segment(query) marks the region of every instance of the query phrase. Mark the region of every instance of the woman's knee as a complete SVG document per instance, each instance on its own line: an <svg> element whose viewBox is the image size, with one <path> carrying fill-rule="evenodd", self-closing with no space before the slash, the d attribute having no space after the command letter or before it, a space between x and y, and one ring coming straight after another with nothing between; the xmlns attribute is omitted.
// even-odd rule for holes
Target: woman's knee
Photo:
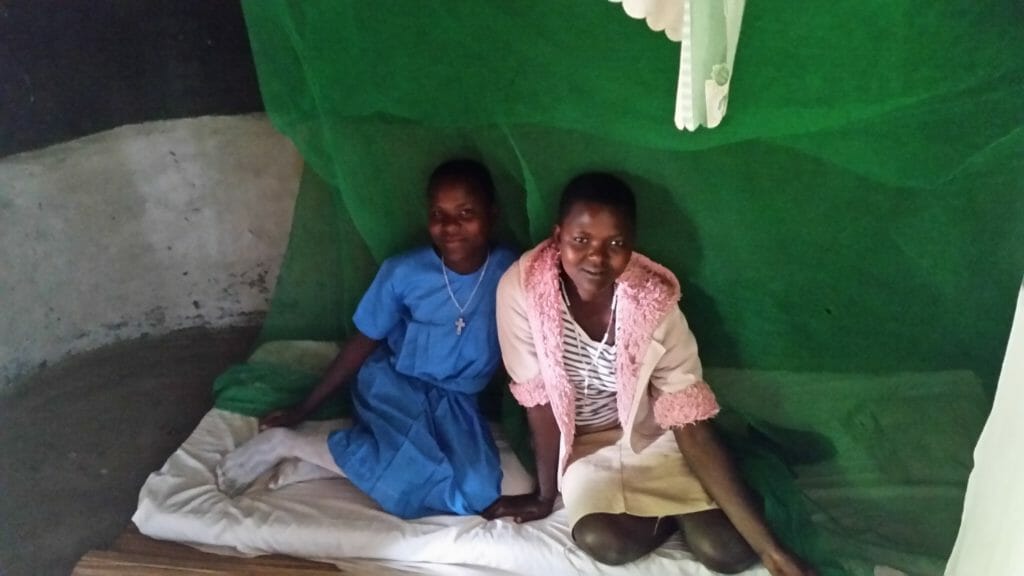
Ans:
<svg viewBox="0 0 1024 576"><path fill-rule="evenodd" d="M714 514L688 515L680 519L686 541L695 557L703 564L713 571L725 574L739 573L756 563L756 555L747 543L722 513L716 510Z"/></svg>
<svg viewBox="0 0 1024 576"><path fill-rule="evenodd" d="M756 560L751 550L742 551L730 550L713 545L693 546L693 553L701 563L712 571L724 574L737 574L752 566Z"/></svg>
<svg viewBox="0 0 1024 576"><path fill-rule="evenodd" d="M580 519L573 528L573 538L579 547L598 562L608 565L622 565L639 559L658 546L660 542L655 541L658 535L656 530L651 530L651 538L645 538L644 531L637 532L621 525L617 515L605 514L591 514Z"/></svg>

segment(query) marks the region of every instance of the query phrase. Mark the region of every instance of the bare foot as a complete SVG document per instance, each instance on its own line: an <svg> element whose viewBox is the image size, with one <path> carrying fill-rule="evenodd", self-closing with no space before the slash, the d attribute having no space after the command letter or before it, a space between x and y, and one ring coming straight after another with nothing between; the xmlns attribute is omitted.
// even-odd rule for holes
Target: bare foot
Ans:
<svg viewBox="0 0 1024 576"><path fill-rule="evenodd" d="M272 428L260 433L226 456L216 468L216 481L219 490L232 498L244 492L254 481L273 467L288 453L289 437L294 433L288 429Z"/></svg>
<svg viewBox="0 0 1024 576"><path fill-rule="evenodd" d="M328 470L316 464L293 458L289 458L281 462L274 471L267 486L271 490L276 490L294 484L316 480L342 477L335 471Z"/></svg>

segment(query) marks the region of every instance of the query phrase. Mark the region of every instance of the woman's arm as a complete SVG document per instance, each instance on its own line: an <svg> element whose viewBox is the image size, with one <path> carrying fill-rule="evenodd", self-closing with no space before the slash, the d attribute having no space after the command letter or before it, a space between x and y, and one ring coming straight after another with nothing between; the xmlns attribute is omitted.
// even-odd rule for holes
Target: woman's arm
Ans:
<svg viewBox="0 0 1024 576"><path fill-rule="evenodd" d="M560 432L557 426L550 403L527 408L527 416L531 431L536 468L537 480L537 497L541 500L551 502L557 497L557 482Z"/></svg>
<svg viewBox="0 0 1024 576"><path fill-rule="evenodd" d="M510 390L518 402L526 407L535 458L537 478L537 490L532 494L500 498L481 514L488 519L511 516L519 523L547 517L551 512L556 498L560 434L542 378L526 311L527 307L520 280L520 267L517 263L512 265L499 282L497 293L497 331L504 363L511 379Z"/></svg>
<svg viewBox="0 0 1024 576"><path fill-rule="evenodd" d="M277 427L290 427L302 422L329 397L339 390L341 386L355 375L358 370L378 345L378 341L372 339L357 330L355 334L344 343L341 349L318 384L301 403L290 408L271 412L260 419L260 428Z"/></svg>
<svg viewBox="0 0 1024 576"><path fill-rule="evenodd" d="M483 518L492 519L512 516L517 523L525 522L541 519L550 515L557 495L557 480L560 433L549 402L527 408L527 416L532 436L537 476L537 490L531 494L512 496L503 496L482 513Z"/></svg>
<svg viewBox="0 0 1024 576"><path fill-rule="evenodd" d="M758 510L750 493L743 482L730 456L709 421L705 420L673 429L678 446L703 486L769 570L773 574L797 575L814 573L805 569L798 560L787 552L774 537Z"/></svg>
<svg viewBox="0 0 1024 576"><path fill-rule="evenodd" d="M668 314L654 334L666 350L652 373L650 390L655 420L663 427L672 429L681 452L706 490L774 576L805 576L813 573L782 547L768 528L727 452L710 423L719 408L713 393L704 381L696 341L682 313L677 309Z"/></svg>

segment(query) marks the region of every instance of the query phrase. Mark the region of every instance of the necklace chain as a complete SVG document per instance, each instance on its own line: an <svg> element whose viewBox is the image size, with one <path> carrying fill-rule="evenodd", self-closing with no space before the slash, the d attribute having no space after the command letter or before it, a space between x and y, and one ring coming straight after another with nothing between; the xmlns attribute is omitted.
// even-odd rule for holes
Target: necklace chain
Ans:
<svg viewBox="0 0 1024 576"><path fill-rule="evenodd" d="M486 258L481 268L479 277L464 306L460 305L455 296L450 283L447 273L447 269L444 262L444 257L441 255L441 267L447 290L451 300L455 306L459 311L459 317L455 322L456 334L460 336L467 323L464 320L465 311L469 306L478 290L486 273L487 268L489 261L490 253L489 251Z"/></svg>
<svg viewBox="0 0 1024 576"><path fill-rule="evenodd" d="M614 290L610 307L611 313L608 324L600 342L598 344L595 352L591 353L590 348L586 348L587 356L590 360L584 372L584 396L588 396L590 378L591 372L596 369L599 360L604 351L609 337L612 324L613 324L618 295L617 290ZM581 328L572 316L571 309L571 303L564 282L560 276L559 281L567 312L572 320L573 333L575 340L578 353L583 354L584 347L582 345Z"/></svg>

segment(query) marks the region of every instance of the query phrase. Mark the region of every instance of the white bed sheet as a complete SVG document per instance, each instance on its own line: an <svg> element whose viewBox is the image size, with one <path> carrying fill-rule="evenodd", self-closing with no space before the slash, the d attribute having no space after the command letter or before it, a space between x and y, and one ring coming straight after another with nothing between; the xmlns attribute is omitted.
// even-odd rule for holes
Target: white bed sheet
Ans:
<svg viewBox="0 0 1024 576"><path fill-rule="evenodd" d="M182 542L202 548L249 556L276 553L336 563L343 567L369 566L363 559L423 574L462 576L487 574L565 576L580 574L618 576L648 575L707 576L714 574L692 559L677 536L647 557L626 566L613 567L597 564L572 543L561 506L546 520L522 524L501 520L488 522L479 517L435 516L404 522L380 510L378 506L345 479L310 481L270 491L262 481L234 500L219 492L214 483L214 469L223 456L257 433L257 419L214 409L205 416L193 433L160 470L150 475L142 488L133 520L143 534L154 538ZM504 463L518 464L505 442L498 437ZM744 571L742 576L769 576L761 566ZM514 492L517 488L506 483L504 492ZM509 474L514 485L516 472Z"/></svg>

